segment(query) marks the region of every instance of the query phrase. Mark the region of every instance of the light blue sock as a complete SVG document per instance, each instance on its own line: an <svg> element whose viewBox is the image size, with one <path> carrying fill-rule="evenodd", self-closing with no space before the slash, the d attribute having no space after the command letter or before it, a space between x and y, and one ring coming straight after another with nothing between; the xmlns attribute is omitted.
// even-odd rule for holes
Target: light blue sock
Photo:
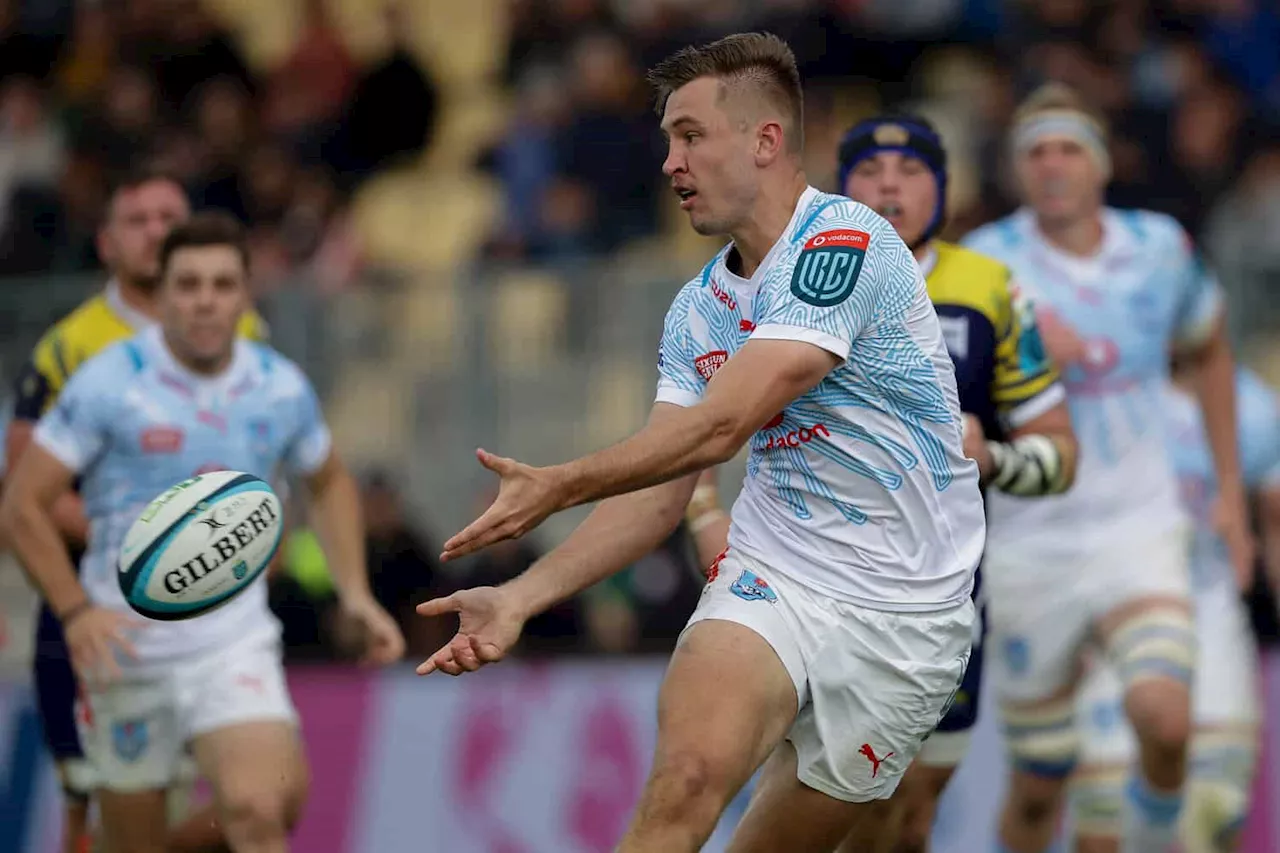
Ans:
<svg viewBox="0 0 1280 853"><path fill-rule="evenodd" d="M1156 789L1139 773L1135 773L1126 786L1122 853L1166 853L1177 837L1178 821L1183 799L1182 791L1161 791Z"/></svg>

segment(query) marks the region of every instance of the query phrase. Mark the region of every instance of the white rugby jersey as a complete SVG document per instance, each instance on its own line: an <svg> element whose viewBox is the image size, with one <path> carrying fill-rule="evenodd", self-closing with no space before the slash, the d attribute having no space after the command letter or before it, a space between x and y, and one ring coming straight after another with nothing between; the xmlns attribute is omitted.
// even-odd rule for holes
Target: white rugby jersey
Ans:
<svg viewBox="0 0 1280 853"><path fill-rule="evenodd" d="M233 361L220 376L197 376L174 360L157 327L130 339L112 346L77 369L53 408L38 423L33 440L82 477L81 491L90 525L89 542L81 567L81 582L93 603L143 619L128 607L117 581L118 552L128 528L151 500L173 485L198 473L235 469L269 480L281 465L303 475L318 470L328 458L332 442L310 383L294 364L264 345L237 340ZM187 620L171 622L149 621L133 637L138 659L120 658L121 668L142 671L210 651L245 636L278 636L280 625L268 609L265 574L222 607Z"/></svg>
<svg viewBox="0 0 1280 853"><path fill-rule="evenodd" d="M1063 495L1019 498L995 492L989 494L989 546L1031 555L1073 559L1115 542L1162 535L1185 522L1170 458L1165 451L1162 397L1169 375L1169 358L1175 345L1195 345L1206 340L1223 308L1218 284L1202 265L1183 229L1169 216L1147 211L1104 209L1104 238L1100 250L1090 259L1067 254L1044 240L1029 209L975 231L963 243L1008 265L1036 304L1043 333L1053 324L1071 330L1084 345L1082 360L1060 365L1080 450L1074 486Z"/></svg>
<svg viewBox="0 0 1280 853"><path fill-rule="evenodd" d="M749 280L731 273L726 265L731 243L679 292L667 316L659 354L658 401L684 406L697 404L712 374L751 338L803 341L844 359L818 386L792 403L752 437L745 484L732 510L729 544L796 581L828 595L874 609L900 611L938 609L968 600L985 539L985 521L976 465L963 455L961 419L953 367L917 263L890 225L868 208L849 199L806 189L788 226Z"/></svg>
<svg viewBox="0 0 1280 853"><path fill-rule="evenodd" d="M1165 401L1169 444L1184 506L1192 517L1194 532L1191 563L1192 587L1198 592L1220 584L1235 585L1235 575L1226 546L1216 529L1213 512L1218 494L1216 470L1204 428L1202 413L1196 399L1172 385L1166 390ZM1236 385L1240 464L1245 486L1250 492L1280 488L1280 410L1275 393L1250 371L1241 368L1237 371Z"/></svg>

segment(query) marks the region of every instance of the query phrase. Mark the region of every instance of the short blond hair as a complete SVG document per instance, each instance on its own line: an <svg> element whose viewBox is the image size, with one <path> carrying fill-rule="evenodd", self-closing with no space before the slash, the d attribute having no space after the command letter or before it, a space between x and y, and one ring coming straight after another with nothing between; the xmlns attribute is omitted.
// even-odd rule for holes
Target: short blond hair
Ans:
<svg viewBox="0 0 1280 853"><path fill-rule="evenodd" d="M1049 82L1038 87L1019 104L1013 116L1013 123L1015 127L1043 114L1057 112L1071 112L1079 114L1093 125L1104 143L1109 137L1108 123L1104 115L1073 88L1061 82Z"/></svg>

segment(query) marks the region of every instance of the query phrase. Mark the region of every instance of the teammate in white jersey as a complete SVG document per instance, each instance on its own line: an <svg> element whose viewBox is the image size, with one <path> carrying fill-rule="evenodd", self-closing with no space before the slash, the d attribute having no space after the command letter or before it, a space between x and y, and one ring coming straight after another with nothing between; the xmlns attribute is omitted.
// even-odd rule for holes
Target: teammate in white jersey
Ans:
<svg viewBox="0 0 1280 853"><path fill-rule="evenodd" d="M735 832L734 851L831 851L851 827L875 813L869 802L888 798L956 690L969 654L975 615L969 591L986 536L976 465L964 456L954 372L919 268L891 225L863 205L807 187L802 168L800 80L790 48L775 37L753 33L679 51L652 70L670 149L663 168L697 232L733 239L677 296L667 316L659 356L658 398L647 427L612 448L563 465L538 469L480 451L480 461L503 477L498 498L481 518L445 544L445 559L530 530L555 510L611 496L558 548L517 579L501 587L470 590L420 606L422 614L460 613L458 636L418 669L459 674L503 657L530 615L610 575L657 546L679 522L698 473L750 446L747 478L733 512L729 550L679 641L660 696L658 745L651 776L620 850L624 853L691 853L701 849L733 795L771 754L753 802Z"/></svg>
<svg viewBox="0 0 1280 853"><path fill-rule="evenodd" d="M168 487L201 471L236 469L270 479L281 464L305 479L324 528L344 607L368 633L370 660L383 664L400 658L404 643L395 624L373 599L367 583L357 487L334 451L313 391L297 367L267 347L236 339L236 324L248 305L247 256L242 228L224 215L202 214L173 229L160 250L162 280L156 297L162 325L111 347L79 369L35 431L32 445L22 456L0 503L0 529L62 623L82 688L79 719L85 751L98 776L103 833L108 850L159 853L166 850L165 794L188 744L214 791L219 820L232 851L272 853L286 849L286 833L305 796L306 771L280 657L278 623L267 608L264 578L215 611L181 622L146 622L131 612L116 581L118 548L129 526L149 501ZM50 508L78 474L90 528L86 553L78 580Z"/></svg>
<svg viewBox="0 0 1280 853"><path fill-rule="evenodd" d="M1246 820L1259 745L1259 660L1247 609L1242 601L1225 544L1215 529L1212 513L1217 491L1213 461L1185 371L1176 372L1177 385L1168 390L1165 409L1169 424L1169 443L1184 503L1194 522L1191 571L1200 658L1193 687L1194 736L1192 740L1186 804L1181 821L1181 839L1185 853L1228 853L1237 849L1240 829ZM1071 779L1073 823L1080 853L1117 853L1125 773L1136 753L1132 732L1125 722L1121 687L1113 669L1100 660L1089 674L1081 694L1078 719L1083 733L1082 764ZM1258 509L1265 541L1280 540L1280 402L1255 374L1241 368L1236 379L1241 464L1246 485Z"/></svg>
<svg viewBox="0 0 1280 853"><path fill-rule="evenodd" d="M1014 770L1000 832L1004 850L1038 853L1049 846L1077 750L1073 703L1084 649L1096 641L1116 666L1124 686L1125 706L1140 743L1139 766L1126 789L1125 850L1140 853L1163 851L1176 832L1190 728L1190 686L1196 654L1187 569L1187 524L1164 443L1160 404L1172 349L1196 364L1197 388L1221 488L1216 512L1242 578L1251 560L1236 447L1232 357L1226 341L1219 288L1198 260L1183 230L1168 216L1106 208L1102 202L1110 168L1103 124L1069 90L1053 84L1034 94L1018 111L1011 134L1016 171L1027 207L972 234L965 244L1007 263L1035 301L1044 344L1062 369L1080 451L1075 486L1063 496L1025 500L999 493L988 494L990 534L984 567L993 673L1000 693Z"/></svg>

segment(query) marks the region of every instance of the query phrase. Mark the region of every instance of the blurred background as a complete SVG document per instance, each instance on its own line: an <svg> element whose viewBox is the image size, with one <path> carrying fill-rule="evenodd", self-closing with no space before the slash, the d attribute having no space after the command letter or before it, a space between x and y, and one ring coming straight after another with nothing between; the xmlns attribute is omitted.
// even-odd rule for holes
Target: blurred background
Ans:
<svg viewBox="0 0 1280 853"><path fill-rule="evenodd" d="M373 589L405 624L414 658L433 649L444 628L412 619L412 604L438 592L510 578L565 535L582 513L563 513L526 540L444 568L435 561L439 543L487 502L493 482L471 455L477 445L536 464L564 460L620 438L641 424L652 400L659 324L675 291L719 246L690 231L660 173L663 145L642 76L646 66L682 45L748 29L767 29L789 40L799 59L806 89L807 170L812 184L833 191L836 141L853 121L886 107L916 109L941 127L951 158L949 237L1013 210L1002 141L1016 99L1049 78L1069 82L1106 110L1114 126L1112 203L1173 214L1199 242L1228 291L1232 332L1242 357L1275 383L1280 376L1280 11L1268 0L174 0L0 0L0 387L6 388L41 333L105 282L93 245L111 174L136 163L158 163L183 177L196 206L229 209L252 229L255 291L277 347L305 367L321 393L340 449L364 479ZM535 621L522 649L531 662L470 683L416 682L407 672L380 677L349 671L322 555L304 519L296 519L272 594L287 640L318 776L299 850L609 850L648 756L653 690L667 652L699 593L700 580L686 532L613 580ZM13 851L44 850L56 794L38 749L27 756L27 674L35 604L18 569L7 556L0 570L0 764L13 743L0 819L22 822ZM459 771L473 785L456 842L414 846L413 813ZM597 781L526 792L522 785L569 760ZM511 818L540 797L565 798L562 818ZM1274 637L1274 605L1260 588L1255 609L1260 634ZM326 788L325 762L376 767ZM460 713L467 735L421 731ZM507 743L507 764L467 751ZM726 500L737 492L739 463L722 473ZM626 655L610 664L580 658Z"/></svg>

